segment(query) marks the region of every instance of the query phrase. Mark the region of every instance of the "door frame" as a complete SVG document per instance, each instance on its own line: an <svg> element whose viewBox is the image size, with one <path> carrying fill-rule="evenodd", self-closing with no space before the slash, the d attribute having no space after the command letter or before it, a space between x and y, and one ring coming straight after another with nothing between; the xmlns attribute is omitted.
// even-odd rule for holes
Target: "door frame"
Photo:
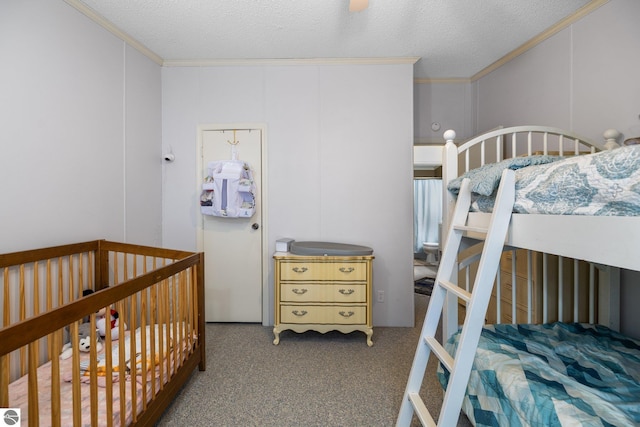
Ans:
<svg viewBox="0 0 640 427"><path fill-rule="evenodd" d="M267 226L268 222L267 215L268 210L267 207L267 161L266 150L267 144L266 123L218 123L214 124L201 124L197 126L196 165L196 195L200 195L202 188L202 178L204 175L202 156L203 133L207 131L236 130L261 130L261 173L260 204L261 222L260 226L261 234L261 247L262 313L262 325L268 326L271 311L269 285L268 276L270 263L268 257ZM204 251L204 243L203 239L204 225L203 226L204 217L199 209L197 209L196 218L196 233L197 251Z"/></svg>

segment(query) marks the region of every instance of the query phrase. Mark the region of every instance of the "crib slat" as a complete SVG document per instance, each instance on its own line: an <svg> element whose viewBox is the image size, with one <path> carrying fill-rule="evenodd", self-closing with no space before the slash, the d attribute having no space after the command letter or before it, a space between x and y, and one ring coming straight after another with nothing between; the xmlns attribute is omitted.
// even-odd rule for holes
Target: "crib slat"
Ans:
<svg viewBox="0 0 640 427"><path fill-rule="evenodd" d="M144 380L143 381L141 395L142 393L142 406L144 411L147 407L147 389L148 369L152 369L152 366L148 368L149 358L145 355L150 354L147 341L147 320L144 313L147 313L148 308L146 296L146 290L143 290L140 296L140 313L143 313L140 318L141 344L140 346L142 355L141 362L141 375ZM149 330L149 335L154 327L152 324Z"/></svg>
<svg viewBox="0 0 640 427"><path fill-rule="evenodd" d="M95 343L97 342L96 323L95 313L90 314L90 336L91 344L89 350L89 356L90 360L89 367L89 376L90 380L89 387L91 415L91 420L92 426L98 425L98 417L97 374L97 349Z"/></svg>
<svg viewBox="0 0 640 427"><path fill-rule="evenodd" d="M78 333L78 322L73 322L70 327L72 355L72 398L73 418L74 426L81 424L81 401L80 378L79 342Z"/></svg>
<svg viewBox="0 0 640 427"><path fill-rule="evenodd" d="M59 383L61 385L60 374L60 364L59 357L54 356L60 353L62 343L62 331L60 330L49 335L51 341L50 345L51 365L51 420L52 426L57 427L61 426L61 400Z"/></svg>
<svg viewBox="0 0 640 427"><path fill-rule="evenodd" d="M150 290L150 319L149 323L154 324L158 324L156 308L157 308L157 285L153 285ZM151 358L154 364L152 366L152 372L161 371L161 364L159 367L158 365L156 357L160 357L156 353L156 329L152 327L152 332L150 338L151 354ZM154 396L156 393L156 382L151 380L151 392ZM154 257L153 263L153 267L155 270L156 261Z"/></svg>
<svg viewBox="0 0 640 427"><path fill-rule="evenodd" d="M104 351L105 363L105 386L106 396L113 396L113 369L112 362L113 364L112 351L112 333L111 328L107 327L105 331ZM113 399L106 399L106 415L107 427L111 427L113 424Z"/></svg>
<svg viewBox="0 0 640 427"><path fill-rule="evenodd" d="M10 321L11 317L10 316L11 311L10 308L11 307L10 302L10 295L9 288L10 290L9 273L9 268L5 266L4 271L4 283L5 285L3 291L3 302L4 300L3 309L3 327L10 325Z"/></svg>
<svg viewBox="0 0 640 427"><path fill-rule="evenodd" d="M26 315L26 299L25 292L24 269L24 264L21 264L19 268L19 320L21 321L25 319ZM25 375L27 371L27 348L23 346L20 349L20 372L21 376Z"/></svg>
<svg viewBox="0 0 640 427"><path fill-rule="evenodd" d="M125 425L126 403L126 395L125 382L122 377L126 371L125 360L125 345L119 345L118 351L119 357L119 364L118 368L119 372L119 378L118 385L119 383L120 419L120 425ZM117 303L117 309L120 313L121 319L119 327L119 332L120 336L124 336L124 320L127 317L123 317L124 309L124 301L122 300Z"/></svg>
<svg viewBox="0 0 640 427"><path fill-rule="evenodd" d="M178 277L174 275L172 278L172 305L171 303L172 315L170 321L170 327L168 328L170 331L167 336L168 340L170 336L177 337L177 327L176 323L177 315L177 307L176 307L178 299L177 300ZM174 351L169 353L169 357L173 356L173 364L171 367L171 374L173 375L178 365L178 359L177 352L174 348ZM170 346L166 347L169 348Z"/></svg>
<svg viewBox="0 0 640 427"><path fill-rule="evenodd" d="M28 368L29 372L28 379L28 406L29 426L39 426L39 412L38 389L38 375L37 371L38 363L38 341L33 341L28 346Z"/></svg>
<svg viewBox="0 0 640 427"><path fill-rule="evenodd" d="M39 290L40 286L39 281L39 269L38 262L35 262L33 266L33 287L32 285L33 293L33 315L39 314L40 310L40 305Z"/></svg>
<svg viewBox="0 0 640 427"><path fill-rule="evenodd" d="M6 408L9 407L9 397L8 388L10 380L9 359L10 359L8 355L0 356L0 407Z"/></svg>
<svg viewBox="0 0 640 427"><path fill-rule="evenodd" d="M73 262L73 255L69 255L68 260L68 275L67 279L68 285L68 301L72 301L77 298L75 298L74 285Z"/></svg>
<svg viewBox="0 0 640 427"><path fill-rule="evenodd" d="M52 287L51 264L51 260L48 258L46 268L46 274L45 272L46 278L45 280L46 284L46 290L45 288L46 296L46 305L47 311L51 311L53 304L53 294Z"/></svg>
<svg viewBox="0 0 640 427"><path fill-rule="evenodd" d="M64 291L63 268L63 262L61 257L59 257L57 262L58 280L57 284L58 296L58 306L59 306L63 305L64 301Z"/></svg>
<svg viewBox="0 0 640 427"><path fill-rule="evenodd" d="M137 323L135 317L135 313L137 313L136 301L136 297L134 294L130 299L130 314L129 318L131 334L130 335L130 351L131 359L130 364L131 374L134 379L135 377L137 368L135 361L136 349L136 335L134 331L137 329ZM130 385L131 393L131 412L133 416L132 420L134 423L137 419L138 408L137 407L137 391L135 379L132 380ZM127 269L125 268L125 281L127 277L126 273ZM125 254L125 266L127 258Z"/></svg>

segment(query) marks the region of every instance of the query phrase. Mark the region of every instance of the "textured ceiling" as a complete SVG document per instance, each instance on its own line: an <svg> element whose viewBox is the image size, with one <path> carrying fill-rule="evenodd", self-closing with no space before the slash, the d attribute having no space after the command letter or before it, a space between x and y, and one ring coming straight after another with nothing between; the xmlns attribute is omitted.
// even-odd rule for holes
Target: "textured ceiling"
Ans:
<svg viewBox="0 0 640 427"><path fill-rule="evenodd" d="M185 60L344 58L421 57L415 66L415 78L469 78L589 3L589 0L369 0L369 7L361 12L348 12L349 0L66 0L72 3L83 3L166 61Z"/></svg>

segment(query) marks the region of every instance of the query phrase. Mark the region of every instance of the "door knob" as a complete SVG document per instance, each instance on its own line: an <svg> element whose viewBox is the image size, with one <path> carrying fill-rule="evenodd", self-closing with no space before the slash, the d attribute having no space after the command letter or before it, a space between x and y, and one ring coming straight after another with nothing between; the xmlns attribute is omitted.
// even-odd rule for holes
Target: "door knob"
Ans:
<svg viewBox="0 0 640 427"><path fill-rule="evenodd" d="M259 228L259 224L257 223L253 223L251 227L252 227L253 230L258 230Z"/></svg>

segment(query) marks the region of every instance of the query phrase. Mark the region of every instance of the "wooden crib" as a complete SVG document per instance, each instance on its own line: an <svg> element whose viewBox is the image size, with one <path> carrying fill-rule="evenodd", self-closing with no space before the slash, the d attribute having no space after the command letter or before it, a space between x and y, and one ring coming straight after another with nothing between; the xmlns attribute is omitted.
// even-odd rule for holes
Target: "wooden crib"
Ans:
<svg viewBox="0 0 640 427"><path fill-rule="evenodd" d="M205 370L204 297L204 254L98 240L0 255L2 324L0 332L0 407L19 409L22 425L36 426L51 425L151 425L158 419L195 368ZM97 312L105 307L115 310L118 316L117 326L106 328L104 337L99 337ZM78 332L82 323L88 323L90 343L89 351L80 351ZM65 343L69 344L71 357L63 360L60 356ZM83 297L83 291L88 289L96 292Z"/></svg>

